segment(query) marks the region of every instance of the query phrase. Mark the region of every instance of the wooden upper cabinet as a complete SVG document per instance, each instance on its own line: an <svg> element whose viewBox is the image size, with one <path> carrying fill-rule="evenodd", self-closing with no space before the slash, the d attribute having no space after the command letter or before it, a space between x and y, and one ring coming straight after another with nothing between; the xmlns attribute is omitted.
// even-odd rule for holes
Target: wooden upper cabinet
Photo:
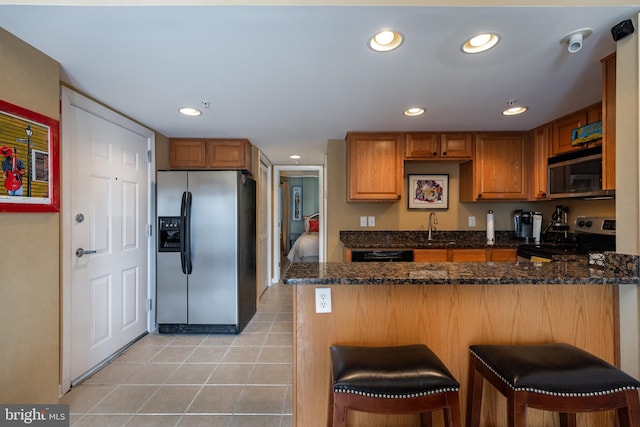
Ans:
<svg viewBox="0 0 640 427"><path fill-rule="evenodd" d="M585 145L572 145L572 134L574 129L578 128L597 121L601 119L602 115L602 108L600 102L589 107L577 111L552 122L552 140L550 156L555 156L560 154L585 148ZM588 145L594 145L600 142L595 142Z"/></svg>
<svg viewBox="0 0 640 427"><path fill-rule="evenodd" d="M438 158L440 155L440 133L418 132L413 133L407 133L405 137L405 159L425 159Z"/></svg>
<svg viewBox="0 0 640 427"><path fill-rule="evenodd" d="M440 147L441 149L441 158L443 159L447 158L452 159L471 159L473 147L473 133L446 133L441 135Z"/></svg>
<svg viewBox="0 0 640 427"><path fill-rule="evenodd" d="M405 135L405 159L410 160L461 160L470 159L472 155L472 147L473 135L470 133L446 133L424 132L412 132Z"/></svg>
<svg viewBox="0 0 640 427"><path fill-rule="evenodd" d="M251 171L251 143L246 139L187 139L170 139L170 167L173 169L199 169L222 170L242 170Z"/></svg>
<svg viewBox="0 0 640 427"><path fill-rule="evenodd" d="M251 143L246 139L221 140L209 140L207 144L207 168L216 169L247 170L251 170Z"/></svg>
<svg viewBox="0 0 640 427"><path fill-rule="evenodd" d="M547 162L549 155L549 150L551 130L551 125L546 124L531 131L530 140L531 155L530 158L530 177L531 177L529 197L530 200L547 200Z"/></svg>
<svg viewBox="0 0 640 427"><path fill-rule="evenodd" d="M460 165L460 202L468 202L486 200L526 200L528 196L527 176L528 172L528 139L526 133L516 132L498 132L494 133L480 133L476 136L474 160Z"/></svg>
<svg viewBox="0 0 640 427"><path fill-rule="evenodd" d="M616 53L610 55L602 60L603 68L603 81L602 114L603 136L602 144L603 148L603 169L602 186L603 190L615 190L616 186L616 109Z"/></svg>
<svg viewBox="0 0 640 427"><path fill-rule="evenodd" d="M349 132L346 139L347 149L347 201L352 202L368 201L395 202L400 200L402 192L403 178L403 164L404 136L400 133L383 133Z"/></svg>
<svg viewBox="0 0 640 427"><path fill-rule="evenodd" d="M178 169L197 169L206 167L206 140L202 139L170 139L170 167Z"/></svg>

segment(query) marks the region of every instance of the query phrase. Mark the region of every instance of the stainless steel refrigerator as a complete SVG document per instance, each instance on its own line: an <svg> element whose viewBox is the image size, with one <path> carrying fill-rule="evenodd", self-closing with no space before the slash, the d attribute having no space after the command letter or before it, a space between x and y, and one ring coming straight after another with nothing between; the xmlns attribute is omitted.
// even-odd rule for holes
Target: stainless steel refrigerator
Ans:
<svg viewBox="0 0 640 427"><path fill-rule="evenodd" d="M236 171L159 171L157 175L157 225L158 229L157 264L157 303L156 307L158 330L162 333L240 333L256 312L256 183L251 177Z"/></svg>

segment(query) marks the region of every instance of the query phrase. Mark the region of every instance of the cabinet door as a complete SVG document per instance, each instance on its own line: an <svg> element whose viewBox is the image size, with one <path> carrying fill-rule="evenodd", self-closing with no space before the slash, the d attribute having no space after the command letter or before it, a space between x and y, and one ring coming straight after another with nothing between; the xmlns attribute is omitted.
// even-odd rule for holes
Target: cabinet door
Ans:
<svg viewBox="0 0 640 427"><path fill-rule="evenodd" d="M347 137L347 202L368 201L395 202L401 199L403 178L403 135L398 133L349 133Z"/></svg>
<svg viewBox="0 0 640 427"><path fill-rule="evenodd" d="M517 262L517 249L513 249L501 248L500 249L492 248L491 251L491 256L490 260L494 262Z"/></svg>
<svg viewBox="0 0 640 427"><path fill-rule="evenodd" d="M472 148L473 134L469 133L447 133L440 136L440 154L442 159L471 159L472 155Z"/></svg>
<svg viewBox="0 0 640 427"><path fill-rule="evenodd" d="M405 159L410 160L460 160L471 159L472 153L472 148L473 134L469 133L447 133L443 134L428 132L411 132L406 134L405 147Z"/></svg>
<svg viewBox="0 0 640 427"><path fill-rule="evenodd" d="M417 132L415 133L407 133L405 143L405 158L410 159L428 159L440 157L440 135L437 133Z"/></svg>
<svg viewBox="0 0 640 427"><path fill-rule="evenodd" d="M603 190L615 190L616 186L616 165L615 161L616 155L616 57L615 53L603 59L603 82L602 113L603 137L602 141L603 155L603 179L602 186Z"/></svg>
<svg viewBox="0 0 640 427"><path fill-rule="evenodd" d="M572 133L574 129L581 127L587 124L587 112L581 111L557 120L553 122L552 145L552 151L551 155L554 156L563 153L572 151L581 148L571 145L572 137Z"/></svg>
<svg viewBox="0 0 640 427"><path fill-rule="evenodd" d="M486 249L452 249L452 262L487 262L487 256Z"/></svg>
<svg viewBox="0 0 640 427"><path fill-rule="evenodd" d="M526 199L528 194L526 161L528 152L526 133L484 133L477 136L473 169L473 186L476 190L477 200L519 200Z"/></svg>
<svg viewBox="0 0 640 427"><path fill-rule="evenodd" d="M206 155L206 145L205 140L187 139L171 139L170 142L170 160L169 158L170 167L176 169L192 169L203 168L207 165L205 161Z"/></svg>
<svg viewBox="0 0 640 427"><path fill-rule="evenodd" d="M207 155L206 160L207 168L214 169L250 170L251 163L250 142L245 139L235 139L231 140L217 139L207 140Z"/></svg>
<svg viewBox="0 0 640 427"><path fill-rule="evenodd" d="M414 249L414 262L448 262L448 249Z"/></svg>
<svg viewBox="0 0 640 427"><path fill-rule="evenodd" d="M531 133L531 155L530 159L531 181L531 189L529 195L529 200L543 200L547 199L547 162L549 155L550 136L551 130L550 125L545 125L535 129Z"/></svg>

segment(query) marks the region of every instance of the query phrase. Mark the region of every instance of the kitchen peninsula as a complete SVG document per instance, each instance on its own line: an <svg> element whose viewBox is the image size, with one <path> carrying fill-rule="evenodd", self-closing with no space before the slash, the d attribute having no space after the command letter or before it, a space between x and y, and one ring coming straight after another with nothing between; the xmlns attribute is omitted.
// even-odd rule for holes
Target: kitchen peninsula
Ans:
<svg viewBox="0 0 640 427"><path fill-rule="evenodd" d="M468 368L468 348L470 344L567 342L584 349L614 364L618 364L619 337L617 295L619 285L639 285L639 257L605 252L601 265L589 264L586 259L567 262L537 263L522 262L488 263L293 263L283 278L285 285L294 285L294 425L300 427L326 426L329 385L329 347L334 344L379 346L424 343L434 350L461 384L461 409L465 415ZM418 425L417 416L385 416L350 412L348 425L373 427ZM504 399L487 386L482 425L502 426L506 421ZM578 424L593 427L614 426L614 413L578 414ZM319 287L331 289L332 313L315 313L315 290ZM556 426L558 418L549 412L530 411L530 425ZM438 413L434 425L442 426L442 419Z"/></svg>

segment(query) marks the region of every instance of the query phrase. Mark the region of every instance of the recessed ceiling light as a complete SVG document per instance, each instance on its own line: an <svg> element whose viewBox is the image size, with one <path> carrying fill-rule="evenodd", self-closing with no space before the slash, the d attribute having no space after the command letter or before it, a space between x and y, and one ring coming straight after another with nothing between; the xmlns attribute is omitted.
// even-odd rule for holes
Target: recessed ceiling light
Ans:
<svg viewBox="0 0 640 427"><path fill-rule="evenodd" d="M385 52L393 50L400 46L403 42L403 38L401 34L397 32L389 30L385 30L376 34L370 39L369 43L369 47L373 50L379 52Z"/></svg>
<svg viewBox="0 0 640 427"><path fill-rule="evenodd" d="M189 107L184 107L179 109L179 112L184 115L191 116L199 116L203 113L201 111L195 108Z"/></svg>
<svg viewBox="0 0 640 427"><path fill-rule="evenodd" d="M299 155L290 155L289 157L292 159L299 159L302 157Z"/></svg>
<svg viewBox="0 0 640 427"><path fill-rule="evenodd" d="M500 38L499 34L495 33L483 33L475 36L469 39L463 44L462 48L463 52L472 54L473 53L479 53L487 50L495 46L499 42Z"/></svg>
<svg viewBox="0 0 640 427"><path fill-rule="evenodd" d="M425 109L421 107L411 107L404 111L403 114L410 117L419 116L425 113Z"/></svg>
<svg viewBox="0 0 640 427"><path fill-rule="evenodd" d="M529 107L522 106L519 106L515 107L511 107L503 111L502 114L506 116L516 115L521 114L527 111Z"/></svg>

